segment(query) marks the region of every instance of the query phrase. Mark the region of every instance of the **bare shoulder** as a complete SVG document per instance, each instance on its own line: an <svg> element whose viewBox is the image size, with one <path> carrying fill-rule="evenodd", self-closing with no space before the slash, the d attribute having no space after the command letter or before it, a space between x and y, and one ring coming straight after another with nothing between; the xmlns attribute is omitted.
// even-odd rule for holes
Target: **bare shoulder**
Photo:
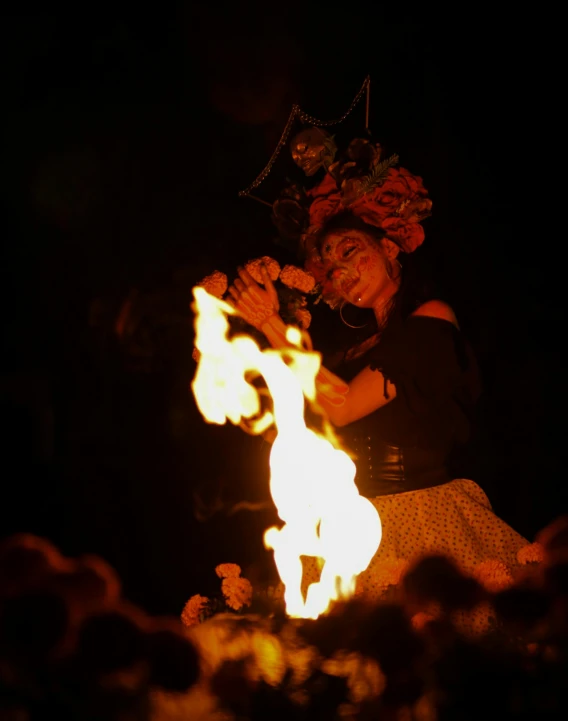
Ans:
<svg viewBox="0 0 568 721"><path fill-rule="evenodd" d="M424 316L442 319L450 322L458 328L459 326L456 316L452 308L446 303L440 300L433 299L424 303L415 310L411 315L418 316Z"/></svg>

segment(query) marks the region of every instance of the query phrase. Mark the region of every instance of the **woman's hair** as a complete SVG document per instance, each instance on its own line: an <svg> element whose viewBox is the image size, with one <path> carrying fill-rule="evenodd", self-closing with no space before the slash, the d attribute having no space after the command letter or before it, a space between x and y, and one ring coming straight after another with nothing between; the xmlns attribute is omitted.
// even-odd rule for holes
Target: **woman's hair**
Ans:
<svg viewBox="0 0 568 721"><path fill-rule="evenodd" d="M365 233L378 243L386 236L386 232L382 229L367 223L357 216L348 211L343 211L329 218L319 230L316 235L316 247L321 250L324 240L331 234L343 230L357 230Z"/></svg>

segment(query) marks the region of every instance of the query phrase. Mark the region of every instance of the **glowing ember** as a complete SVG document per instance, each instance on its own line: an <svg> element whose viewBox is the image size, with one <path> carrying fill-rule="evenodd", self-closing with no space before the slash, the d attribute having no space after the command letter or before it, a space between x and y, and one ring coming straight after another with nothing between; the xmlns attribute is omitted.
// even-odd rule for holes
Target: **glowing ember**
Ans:
<svg viewBox="0 0 568 721"><path fill-rule="evenodd" d="M307 428L304 417L305 399L316 401L315 379L320 367L320 354L302 349L299 329L288 327L287 336L294 349L262 351L251 337L240 335L229 340L227 315L234 314L232 307L210 295L202 288L196 286L193 290L196 316L196 346L201 354L192 388L199 410L209 423L224 424L228 418L236 426L246 418L254 433L262 433L274 423L277 431L270 455L271 493L280 518L285 523L281 529L271 528L265 534L265 546L274 550L274 557L285 591L286 611L292 617L315 618L326 611L332 600L348 597L354 593L356 577L367 568L381 541L381 523L376 509L367 499L360 496L354 482L355 464L342 450L331 432L325 437ZM311 584L304 599L301 588L303 571L301 556L319 557L322 568L319 582ZM273 401L273 411L262 411L259 390L251 381L263 376Z"/></svg>

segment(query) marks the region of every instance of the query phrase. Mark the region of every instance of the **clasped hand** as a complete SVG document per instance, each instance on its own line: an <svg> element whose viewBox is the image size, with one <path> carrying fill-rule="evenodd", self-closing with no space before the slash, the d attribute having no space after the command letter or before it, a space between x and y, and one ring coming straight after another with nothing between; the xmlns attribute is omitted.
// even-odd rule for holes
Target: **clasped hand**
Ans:
<svg viewBox="0 0 568 721"><path fill-rule="evenodd" d="M230 303L244 320L260 331L269 318L277 314L279 310L279 302L277 292L264 265L262 265L261 272L264 288L243 268L238 269L239 276L228 290L232 299Z"/></svg>

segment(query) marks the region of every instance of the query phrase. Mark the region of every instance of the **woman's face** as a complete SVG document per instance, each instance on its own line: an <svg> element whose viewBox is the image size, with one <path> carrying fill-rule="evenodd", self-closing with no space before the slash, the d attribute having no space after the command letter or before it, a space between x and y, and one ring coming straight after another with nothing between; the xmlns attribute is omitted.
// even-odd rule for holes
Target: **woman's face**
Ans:
<svg viewBox="0 0 568 721"><path fill-rule="evenodd" d="M362 231L341 229L328 235L323 242L321 250L322 258L327 267L335 289L345 301L362 308L372 308L385 297L392 295L393 282L387 270L391 264L384 246Z"/></svg>

